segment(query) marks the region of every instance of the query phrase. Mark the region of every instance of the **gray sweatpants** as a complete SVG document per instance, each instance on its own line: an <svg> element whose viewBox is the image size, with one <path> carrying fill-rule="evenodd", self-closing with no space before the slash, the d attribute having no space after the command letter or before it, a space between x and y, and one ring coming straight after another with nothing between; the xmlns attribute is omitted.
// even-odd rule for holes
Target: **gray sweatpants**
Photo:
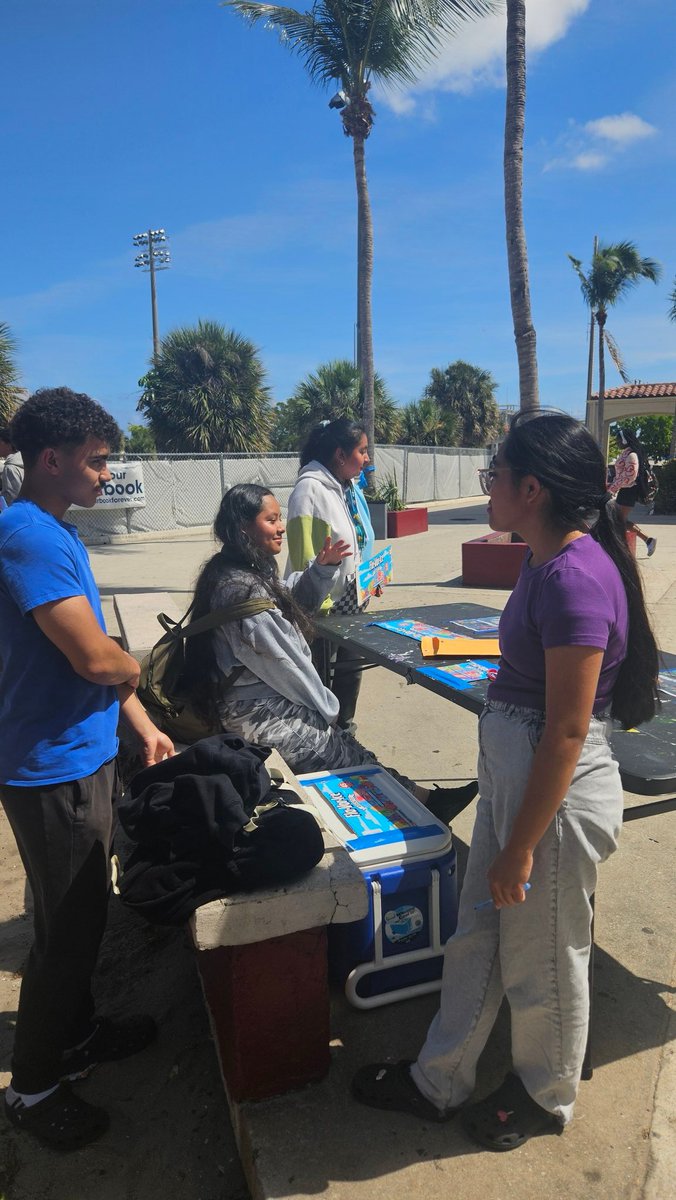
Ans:
<svg viewBox="0 0 676 1200"><path fill-rule="evenodd" d="M606 738L606 721L593 718L569 790L554 820L535 850L531 886L524 903L499 910L473 908L490 895L486 871L506 843L521 802L544 724L543 713L492 701L480 715L478 776L480 793L466 874L461 895L457 930L446 946L440 1008L411 1074L419 1090L441 1110L462 1104L474 1090L477 1061L493 1026L504 994L511 1008L513 1067L534 1101L566 1123L571 1119L586 1046L589 1013L588 964L591 942L591 897L596 887L597 866L615 850L621 826L623 802L619 771Z"/></svg>
<svg viewBox="0 0 676 1200"><path fill-rule="evenodd" d="M378 764L376 756L362 745L347 731L337 727L330 727L319 713L302 705L294 704L282 697L257 701L227 701L219 712L223 727L229 732L235 733L256 745L264 745L277 749L293 771L297 774L323 770L338 771L365 764ZM413 794L416 783L387 766L387 771Z"/></svg>

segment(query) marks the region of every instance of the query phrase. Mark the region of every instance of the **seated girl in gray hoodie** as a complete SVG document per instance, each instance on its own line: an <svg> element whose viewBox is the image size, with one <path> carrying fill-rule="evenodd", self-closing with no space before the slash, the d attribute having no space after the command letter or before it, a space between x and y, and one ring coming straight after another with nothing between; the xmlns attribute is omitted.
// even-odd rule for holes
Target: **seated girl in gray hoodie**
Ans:
<svg viewBox="0 0 676 1200"><path fill-rule="evenodd" d="M230 622L186 640L186 668L181 687L193 705L216 723L253 743L276 747L294 772L346 769L378 760L349 733L337 727L338 700L323 684L313 664L306 635L312 636L312 625L306 613L318 610L332 586L350 547L342 540L332 542L330 536L308 568L280 580L276 560L282 549L284 530L279 503L267 488L254 484L237 484L224 495L213 528L222 548L203 566L196 585L193 619L250 598L271 599L276 607L239 621ZM412 793L442 819L449 821L477 794L476 782L457 789L438 788L432 793L391 771Z"/></svg>

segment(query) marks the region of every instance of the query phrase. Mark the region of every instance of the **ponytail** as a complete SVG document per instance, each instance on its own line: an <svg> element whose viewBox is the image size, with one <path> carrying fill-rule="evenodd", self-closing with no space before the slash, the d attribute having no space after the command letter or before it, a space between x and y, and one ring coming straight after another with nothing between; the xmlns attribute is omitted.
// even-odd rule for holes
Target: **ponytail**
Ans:
<svg viewBox="0 0 676 1200"><path fill-rule="evenodd" d="M626 729L650 720L655 714L659 701L657 691L657 678L659 670L659 654L647 613L642 583L636 562L627 544L625 523L617 505L611 501L601 507L597 523L590 531L591 535L613 560L621 576L627 598L628 610L628 635L626 656L621 666L612 694L611 716Z"/></svg>

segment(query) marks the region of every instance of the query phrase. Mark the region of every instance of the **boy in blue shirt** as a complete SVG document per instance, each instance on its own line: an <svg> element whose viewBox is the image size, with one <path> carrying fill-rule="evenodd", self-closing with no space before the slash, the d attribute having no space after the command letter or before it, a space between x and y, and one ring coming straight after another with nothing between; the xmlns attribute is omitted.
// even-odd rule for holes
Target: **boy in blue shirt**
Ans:
<svg viewBox="0 0 676 1200"><path fill-rule="evenodd" d="M10 1084L5 1097L6 1116L17 1127L31 1132L46 1144L64 1150L76 1149L104 1133L109 1123L106 1111L86 1103L71 1090L69 1082L87 1073L97 1062L121 1058L143 1048L156 1034L150 1016L115 1022L95 1017L90 984L105 926L110 882L110 852L114 822L113 804L117 788L117 725L120 712L139 741L145 766L174 753L170 740L153 725L135 695L140 665L106 634L98 592L86 552L75 527L63 519L71 504L91 508L111 476L107 466L108 451L119 445L121 433L114 419L89 397L61 388L39 390L20 407L11 425L11 439L23 456L25 476L20 495L0 521L0 799L12 828L33 893L35 937L21 986Z"/></svg>

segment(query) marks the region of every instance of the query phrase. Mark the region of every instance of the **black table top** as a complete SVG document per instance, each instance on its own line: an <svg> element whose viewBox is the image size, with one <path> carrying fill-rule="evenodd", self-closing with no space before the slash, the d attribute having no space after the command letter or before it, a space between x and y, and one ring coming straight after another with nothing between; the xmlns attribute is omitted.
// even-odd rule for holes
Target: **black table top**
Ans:
<svg viewBox="0 0 676 1200"><path fill-rule="evenodd" d="M488 680L433 676L423 673L424 668L449 664L459 665L459 659L423 660L418 641L375 625L374 621L412 619L445 629L457 621L498 616L501 610L471 603L452 603L415 609L407 608L383 611L373 609L358 615L317 618L317 633L330 640L350 647L369 662L383 666L471 712L480 713L485 699ZM619 764L624 788L641 795L661 795L676 788L676 655L663 652L661 656L663 668L660 676L662 707L654 719L637 730L625 731L616 725L611 736L612 747Z"/></svg>

